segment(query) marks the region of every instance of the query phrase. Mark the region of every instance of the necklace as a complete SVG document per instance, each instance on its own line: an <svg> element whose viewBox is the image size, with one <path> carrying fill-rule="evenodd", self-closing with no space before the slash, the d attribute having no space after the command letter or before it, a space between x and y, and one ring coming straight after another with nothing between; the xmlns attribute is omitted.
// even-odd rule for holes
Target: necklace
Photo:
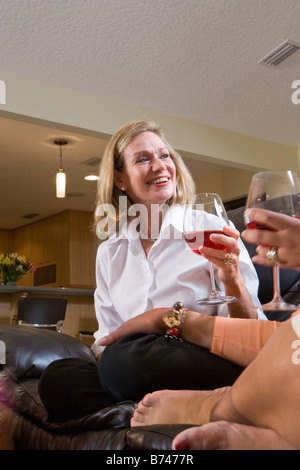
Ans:
<svg viewBox="0 0 300 470"><path fill-rule="evenodd" d="M143 240L145 240L149 242L153 243L157 241L158 237L152 238L148 238L141 230L140 233L140 238Z"/></svg>
<svg viewBox="0 0 300 470"><path fill-rule="evenodd" d="M140 233L140 238L143 240L153 243L157 241L158 237L153 238L149 238L145 236L141 231Z"/></svg>
<svg viewBox="0 0 300 470"><path fill-rule="evenodd" d="M139 229L139 232L140 238L149 242L154 243L157 241L158 237L159 236L152 238L148 238L142 229L141 224L139 226L140 231Z"/></svg>

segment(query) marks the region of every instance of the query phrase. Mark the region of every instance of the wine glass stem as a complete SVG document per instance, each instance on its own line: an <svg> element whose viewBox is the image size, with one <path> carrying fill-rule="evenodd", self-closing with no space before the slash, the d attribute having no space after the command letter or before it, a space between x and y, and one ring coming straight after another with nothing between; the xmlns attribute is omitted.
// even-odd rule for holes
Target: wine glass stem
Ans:
<svg viewBox="0 0 300 470"><path fill-rule="evenodd" d="M280 278L279 267L277 266L276 265L273 269L273 287L274 295L273 300L279 300L281 299L280 282Z"/></svg>
<svg viewBox="0 0 300 470"><path fill-rule="evenodd" d="M216 293L215 278L214 274L214 270L212 262L209 261L209 268L210 272L211 284L212 293L214 294Z"/></svg>

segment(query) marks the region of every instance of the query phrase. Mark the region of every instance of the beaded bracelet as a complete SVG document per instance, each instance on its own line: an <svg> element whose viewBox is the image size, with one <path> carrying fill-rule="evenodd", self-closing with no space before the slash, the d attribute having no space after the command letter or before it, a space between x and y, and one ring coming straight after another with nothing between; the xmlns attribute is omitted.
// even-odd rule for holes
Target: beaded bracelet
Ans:
<svg viewBox="0 0 300 470"><path fill-rule="evenodd" d="M165 315L163 318L164 323L166 324L168 328L164 336L175 339L182 341L181 335L180 334L180 330L183 326L188 309L183 306L182 302L177 301L172 308L172 314Z"/></svg>

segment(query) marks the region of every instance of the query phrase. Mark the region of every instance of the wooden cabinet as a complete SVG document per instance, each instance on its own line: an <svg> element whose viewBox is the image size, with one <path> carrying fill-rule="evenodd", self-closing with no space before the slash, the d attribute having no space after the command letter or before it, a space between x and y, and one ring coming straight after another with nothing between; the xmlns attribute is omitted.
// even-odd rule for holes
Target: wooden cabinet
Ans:
<svg viewBox="0 0 300 470"><path fill-rule="evenodd" d="M12 252L13 248L13 238L12 231L10 230L0 230L0 253L8 253Z"/></svg>
<svg viewBox="0 0 300 470"><path fill-rule="evenodd" d="M96 253L99 244L99 240L91 229L91 225L93 221L93 214L79 211L69 211L69 232L68 237L69 245L68 249L69 257L69 277L70 287L79 287L83 286L88 287L96 287L95 272Z"/></svg>
<svg viewBox="0 0 300 470"><path fill-rule="evenodd" d="M51 281L40 285L46 285L50 287L77 287L92 288L96 287L95 274L95 266L96 254L99 241L91 229L93 214L88 212L68 210L43 220L24 226L12 231L1 231L0 242L0 252L7 251L13 251L28 257L35 265L37 269L51 267L55 270L55 278L51 277ZM18 282L18 286L31 286L36 285L33 279L37 278L37 274L29 274ZM3 232L11 232L9 236ZM39 276L42 271L38 271Z"/></svg>

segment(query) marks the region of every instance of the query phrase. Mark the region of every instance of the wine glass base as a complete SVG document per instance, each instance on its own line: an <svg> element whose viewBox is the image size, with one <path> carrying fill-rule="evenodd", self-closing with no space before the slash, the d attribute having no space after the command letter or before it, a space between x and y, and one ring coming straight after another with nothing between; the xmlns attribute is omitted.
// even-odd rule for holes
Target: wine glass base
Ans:
<svg viewBox="0 0 300 470"><path fill-rule="evenodd" d="M257 308L263 309L261 310L266 311L294 311L298 309L299 309L299 307L293 304L291 304L287 303L282 300L275 300L277 301L272 301Z"/></svg>
<svg viewBox="0 0 300 470"><path fill-rule="evenodd" d="M213 295L206 298L200 299L195 302L198 305L217 305L227 303L231 303L237 300L236 299L236 298L232 296L225 296L217 295Z"/></svg>

